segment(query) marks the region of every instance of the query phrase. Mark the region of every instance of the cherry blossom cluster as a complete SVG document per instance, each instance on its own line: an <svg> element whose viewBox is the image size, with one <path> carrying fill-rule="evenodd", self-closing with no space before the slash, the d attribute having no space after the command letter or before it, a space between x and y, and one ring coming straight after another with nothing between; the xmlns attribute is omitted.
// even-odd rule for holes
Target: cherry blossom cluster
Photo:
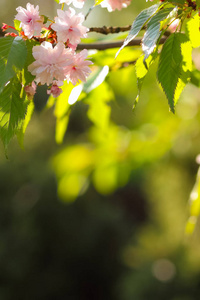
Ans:
<svg viewBox="0 0 200 300"><path fill-rule="evenodd" d="M32 53L35 60L27 69L35 76L35 83L49 86L48 94L52 94L56 98L62 91L61 86L65 80L75 85L81 81L85 82L91 71L89 66L93 63L87 59L88 53L86 49L76 53L77 44L80 43L81 39L87 37L88 28L82 25L84 21L84 17L82 13L76 14L74 9L70 7L67 11L60 9L57 10L57 15L54 22L46 29L44 22L44 17L40 16L39 11L39 5L35 7L27 2L26 9L21 6L17 8L17 14L14 18L21 22L20 27L22 28L24 37L30 39L36 39L42 43L33 47ZM30 97L35 93L36 85L33 83L25 88L26 93ZM61 4L67 1L60 1ZM41 35L42 29L44 33Z"/></svg>
<svg viewBox="0 0 200 300"><path fill-rule="evenodd" d="M87 59L88 53L86 49L76 53L76 49L82 38L86 38L89 29L83 25L85 18L81 12L77 14L73 8L69 7L68 10L64 10L64 4L71 5L71 4L76 8L82 8L86 0L59 0L59 4L61 4L61 9L57 9L57 15L54 20L47 28L46 23L45 16L41 16L39 10L39 6L33 7L35 6L27 2L26 9L20 6L16 9L17 13L14 19L20 22L19 26L22 30L19 34L25 39L32 39L41 43L33 47L32 53L35 60L28 68L29 72L35 76L34 82L24 88L29 98L33 97L36 90L36 84L47 84L49 87L47 93L57 97L62 91L61 87L64 81L71 82L74 86L81 81L85 82L88 76L92 72L89 66L93 63ZM120 10L130 4L132 0L103 0L100 4L101 6L106 8L110 12L116 10ZM3 23L2 29L15 28ZM12 36L16 36L16 33L7 33Z"/></svg>

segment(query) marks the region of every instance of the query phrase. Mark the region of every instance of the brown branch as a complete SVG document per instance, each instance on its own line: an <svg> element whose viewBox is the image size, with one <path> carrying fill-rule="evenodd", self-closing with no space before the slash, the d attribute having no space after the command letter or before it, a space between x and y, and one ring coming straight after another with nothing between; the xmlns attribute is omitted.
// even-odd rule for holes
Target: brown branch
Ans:
<svg viewBox="0 0 200 300"><path fill-rule="evenodd" d="M99 27L93 27L89 28L89 33L92 32L94 32L106 35L108 34L112 34L121 32L125 32L130 30L132 25L126 25L128 26L120 27L115 27L117 26L113 27L114 26L106 27L107 26ZM172 33L169 31L165 31L164 34L164 36L168 36ZM146 30L146 25L140 30Z"/></svg>
<svg viewBox="0 0 200 300"><path fill-rule="evenodd" d="M124 27L111 27L113 26L107 27L106 26L100 27L93 27L89 28L89 32L93 32L100 33L106 35L112 33L112 34L114 33L125 32L130 30L131 29L131 25L128 25Z"/></svg>
<svg viewBox="0 0 200 300"><path fill-rule="evenodd" d="M122 40L114 42L98 43L82 43L77 46L77 49L80 50L85 49L104 50L114 48L118 48L122 46L124 42L125 41ZM142 39L137 38L137 39L132 40L127 46L139 46L141 45ZM159 44L164 44L165 40L166 42L167 37L162 37L159 42Z"/></svg>

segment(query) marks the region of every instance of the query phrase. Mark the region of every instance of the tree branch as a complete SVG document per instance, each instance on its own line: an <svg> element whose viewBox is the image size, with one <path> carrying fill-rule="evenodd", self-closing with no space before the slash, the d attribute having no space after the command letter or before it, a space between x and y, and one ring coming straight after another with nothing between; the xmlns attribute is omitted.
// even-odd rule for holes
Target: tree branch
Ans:
<svg viewBox="0 0 200 300"><path fill-rule="evenodd" d="M89 32L93 32L100 33L106 35L112 33L112 34L114 33L125 32L130 30L131 29L131 25L126 25L128 26L120 27L111 27L113 26L107 27L106 26L100 27L93 27L89 28Z"/></svg>
<svg viewBox="0 0 200 300"><path fill-rule="evenodd" d="M78 44L77 49L80 50L85 49L104 50L114 48L118 48L122 46L124 42L124 40L120 40L120 41L113 42L99 43L82 43ZM126 46L140 46L142 41L143 40L138 38L133 40ZM164 44L165 40L166 42L167 37L162 37L160 40L159 44Z"/></svg>

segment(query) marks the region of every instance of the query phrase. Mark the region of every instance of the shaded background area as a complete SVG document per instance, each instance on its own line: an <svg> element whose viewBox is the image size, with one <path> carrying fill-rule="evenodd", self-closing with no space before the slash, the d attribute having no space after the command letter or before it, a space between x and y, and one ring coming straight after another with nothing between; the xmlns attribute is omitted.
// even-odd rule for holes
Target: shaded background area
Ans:
<svg viewBox="0 0 200 300"><path fill-rule="evenodd" d="M107 128L107 135L87 118L88 104L79 102L74 106L63 145L57 146L54 140L55 121L52 109L48 110L43 109L47 100L45 88L40 90L35 99L36 109L25 136L25 151L18 148L17 141L13 141L8 150L8 161L4 155L4 151L1 146L0 166L0 300L21 299L42 299L55 300L59 299L82 300L88 299L131 300L161 299L172 300L192 300L199 299L200 287L200 234L198 225L193 236L187 238L184 233L188 212L188 198L193 185L198 167L195 160L200 148L200 129L199 90L190 85L185 89L178 105L176 114L169 113L167 101L155 81L155 67L153 67L144 84L141 100L133 113L132 104L137 93L134 67L130 66L110 73L105 83L112 89L115 99L110 102L112 125ZM111 18L103 9L97 8L98 24L127 25L123 20L130 21L144 4L132 3L132 10L113 13ZM1 17L3 22L11 22L16 6L25 5L23 1L9 1L13 15L8 16L6 11L8 4L2 1ZM44 10L49 2L47 14L52 15L57 5L52 5L52 1L34 1ZM86 179L83 189L79 190L77 200L73 178L79 177ZM67 188L63 194L62 179L66 177ZM82 162L83 149L85 154Z"/></svg>

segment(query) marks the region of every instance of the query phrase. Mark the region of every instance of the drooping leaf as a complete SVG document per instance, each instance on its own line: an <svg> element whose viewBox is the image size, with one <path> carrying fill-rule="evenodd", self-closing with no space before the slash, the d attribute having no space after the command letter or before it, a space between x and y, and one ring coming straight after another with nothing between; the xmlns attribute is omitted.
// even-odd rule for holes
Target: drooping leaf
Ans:
<svg viewBox="0 0 200 300"><path fill-rule="evenodd" d="M9 80L15 76L15 72L22 69L23 68L26 61L27 55L27 50L25 41L20 37L15 37L15 38L8 36L9 37L1 38L0 41L0 92L3 90L4 86Z"/></svg>
<svg viewBox="0 0 200 300"><path fill-rule="evenodd" d="M137 80L138 93L134 103L133 108L134 109L139 100L141 89L145 78L149 70L149 67L154 63L156 59L158 54L156 50L154 53L150 54L146 60L145 59L145 64L144 61L145 55L142 55L137 61L135 67L136 74Z"/></svg>
<svg viewBox="0 0 200 300"><path fill-rule="evenodd" d="M155 14L158 9L160 5L161 4L156 4L142 11L136 18L133 23L130 31L127 38L125 40L123 44L119 50L118 51L116 55L116 57L125 46L137 36L140 31L150 18Z"/></svg>
<svg viewBox="0 0 200 300"><path fill-rule="evenodd" d="M199 47L200 45L200 36L199 25L200 27L199 20L199 14L197 13L189 19L188 20L186 24L186 34L189 39L191 42L193 48Z"/></svg>
<svg viewBox="0 0 200 300"><path fill-rule="evenodd" d="M192 65L191 53L192 49L191 44L185 34L179 33L173 33L167 40L164 45L160 56L157 75L158 80L162 87L167 97L171 111L174 112L174 108L177 101L185 85L189 79Z"/></svg>
<svg viewBox="0 0 200 300"><path fill-rule="evenodd" d="M22 121L22 125L20 129L18 130L16 134L17 134L18 142L21 148L23 149L24 147L24 135L28 125L31 119L34 109L34 102L30 100L27 104L27 111L25 117L26 118Z"/></svg>
<svg viewBox="0 0 200 300"><path fill-rule="evenodd" d="M25 116L26 118L27 109L29 102L26 98L26 93L22 92L22 88L21 84L16 76L7 84L3 91L0 95L0 136L6 149L12 137L19 132L24 124Z"/></svg>
<svg viewBox="0 0 200 300"><path fill-rule="evenodd" d="M171 12L175 9L174 6L169 6L171 7L165 7L161 10L160 10L152 17L147 25L147 29L144 35L142 42L142 48L145 54L145 59L151 54L156 46L157 41L161 34L161 26L160 22L166 19Z"/></svg>

